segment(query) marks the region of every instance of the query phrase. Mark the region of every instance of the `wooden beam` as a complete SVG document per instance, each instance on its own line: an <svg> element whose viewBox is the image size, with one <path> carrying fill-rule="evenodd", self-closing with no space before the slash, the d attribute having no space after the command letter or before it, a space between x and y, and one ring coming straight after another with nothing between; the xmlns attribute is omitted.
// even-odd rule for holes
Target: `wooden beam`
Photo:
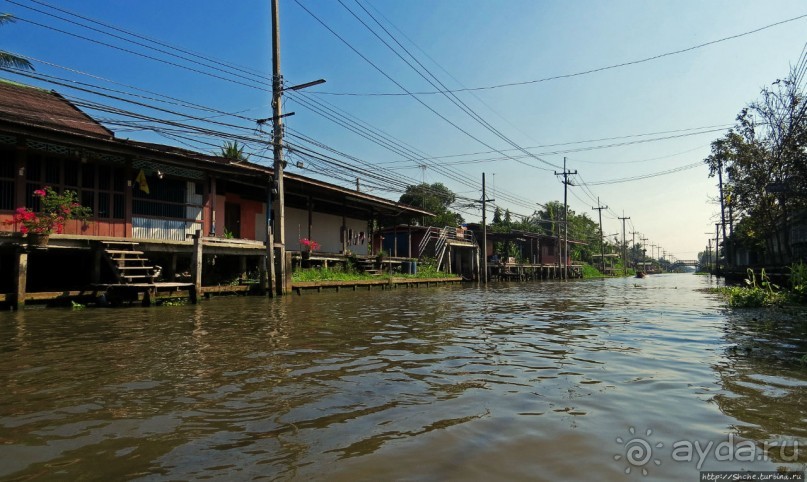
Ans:
<svg viewBox="0 0 807 482"><path fill-rule="evenodd" d="M286 275L284 277L283 290L282 294L284 295L292 292L292 279L293 281L292 272L292 252L285 252L285 259L281 262L284 262L284 269L283 273Z"/></svg>
<svg viewBox="0 0 807 482"><path fill-rule="evenodd" d="M126 179L126 185L124 191L124 215L125 221L124 238L133 238L133 228L132 224L133 212L133 180L135 175L132 168L132 160L130 156L126 160L126 164L124 168Z"/></svg>
<svg viewBox="0 0 807 482"><path fill-rule="evenodd" d="M102 254L103 252L100 243L94 243L93 250L93 262L91 278L91 282L94 284L100 283L101 279L101 272Z"/></svg>
<svg viewBox="0 0 807 482"><path fill-rule="evenodd" d="M250 289L250 285L227 285L223 286L210 286L202 288L202 294L223 293L247 293Z"/></svg>
<svg viewBox="0 0 807 482"><path fill-rule="evenodd" d="M194 287L194 293L192 296L194 304L198 295L201 294L202 282L203 260L203 247L201 239L201 231L197 229L193 237L194 244L191 271Z"/></svg>

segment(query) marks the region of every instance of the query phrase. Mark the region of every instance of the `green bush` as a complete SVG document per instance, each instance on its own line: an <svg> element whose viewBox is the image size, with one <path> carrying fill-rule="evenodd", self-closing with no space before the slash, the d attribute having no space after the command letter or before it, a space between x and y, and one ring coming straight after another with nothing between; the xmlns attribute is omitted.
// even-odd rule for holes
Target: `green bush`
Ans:
<svg viewBox="0 0 807 482"><path fill-rule="evenodd" d="M726 287L719 290L728 298L729 306L741 308L760 307L778 305L782 304L788 298L785 294L779 291L779 287L771 282L764 269L761 270L759 281L751 268L747 270L748 277L745 280L746 287Z"/></svg>
<svg viewBox="0 0 807 482"><path fill-rule="evenodd" d="M584 264L582 270L583 278L599 278L604 276L597 268L593 266L588 264Z"/></svg>
<svg viewBox="0 0 807 482"><path fill-rule="evenodd" d="M802 302L807 300L807 266L801 260L798 264L794 263L790 268L791 274L790 278L791 292L796 301Z"/></svg>

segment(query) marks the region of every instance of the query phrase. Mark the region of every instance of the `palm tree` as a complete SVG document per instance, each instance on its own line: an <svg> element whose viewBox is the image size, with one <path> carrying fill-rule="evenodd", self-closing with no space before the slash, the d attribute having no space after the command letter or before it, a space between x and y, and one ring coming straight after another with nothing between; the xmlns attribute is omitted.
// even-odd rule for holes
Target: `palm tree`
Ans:
<svg viewBox="0 0 807 482"><path fill-rule="evenodd" d="M232 159L238 161L244 161L248 160L249 156L248 154L244 154L244 145L239 145L237 141L230 142L228 140L220 150L220 156L225 158Z"/></svg>
<svg viewBox="0 0 807 482"><path fill-rule="evenodd" d="M27 70L35 70L31 63L27 60L11 53L0 50L0 67L8 67ZM15 21L14 17L10 14L4 13L0 13L0 25L13 22Z"/></svg>

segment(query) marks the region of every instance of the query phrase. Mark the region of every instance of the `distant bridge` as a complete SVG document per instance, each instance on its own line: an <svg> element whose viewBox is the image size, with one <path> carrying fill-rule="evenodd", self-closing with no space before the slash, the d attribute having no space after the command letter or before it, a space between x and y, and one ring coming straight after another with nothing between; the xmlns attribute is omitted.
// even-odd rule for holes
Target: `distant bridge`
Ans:
<svg viewBox="0 0 807 482"><path fill-rule="evenodd" d="M699 266L700 263L696 260L678 260L673 263L672 262L672 266L691 266L695 267Z"/></svg>

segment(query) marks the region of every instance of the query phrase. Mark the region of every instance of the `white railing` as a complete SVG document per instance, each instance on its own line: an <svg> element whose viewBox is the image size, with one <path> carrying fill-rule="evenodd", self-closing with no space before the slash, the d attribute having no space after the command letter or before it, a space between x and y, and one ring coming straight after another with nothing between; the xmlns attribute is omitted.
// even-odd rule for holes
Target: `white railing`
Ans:
<svg viewBox="0 0 807 482"><path fill-rule="evenodd" d="M193 235L197 230L201 229L201 222L196 221L158 219L152 218L132 217L132 238L184 241L188 239L188 235Z"/></svg>

